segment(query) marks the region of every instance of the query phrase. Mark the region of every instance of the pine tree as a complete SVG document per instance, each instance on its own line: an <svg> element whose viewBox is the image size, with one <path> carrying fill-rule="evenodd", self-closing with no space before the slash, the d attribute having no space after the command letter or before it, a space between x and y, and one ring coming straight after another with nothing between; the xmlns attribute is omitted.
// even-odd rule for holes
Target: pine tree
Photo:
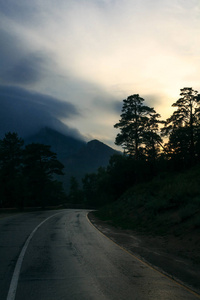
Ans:
<svg viewBox="0 0 200 300"><path fill-rule="evenodd" d="M121 118L118 123L114 125L115 128L119 128L121 132L117 136L115 142L116 145L121 145L124 149L125 153L135 157L137 160L141 154L145 152L144 146L146 146L155 153L151 155L156 155L157 149L156 145L162 142L162 140L158 134L158 123L159 123L158 119L160 115L156 113L154 109L144 105L144 99L139 96L138 94L134 94L123 100L123 104ZM146 154L151 154L147 150Z"/></svg>
<svg viewBox="0 0 200 300"><path fill-rule="evenodd" d="M197 91L196 91L191 88L186 87L181 89L180 98L176 102L171 105L177 108L173 113L171 117L167 119L164 128L161 129L163 136L169 136L169 140L168 147L171 146L173 148L173 152L178 154L183 158L189 156L190 162L194 162L195 158L195 145L197 141L196 136L199 127L200 105L200 99Z"/></svg>

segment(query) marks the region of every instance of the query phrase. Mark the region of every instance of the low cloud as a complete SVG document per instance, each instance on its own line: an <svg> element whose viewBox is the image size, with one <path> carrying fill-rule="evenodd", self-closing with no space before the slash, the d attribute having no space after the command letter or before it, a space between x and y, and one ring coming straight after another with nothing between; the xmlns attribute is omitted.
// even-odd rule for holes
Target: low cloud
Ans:
<svg viewBox="0 0 200 300"><path fill-rule="evenodd" d="M122 100L120 101L117 100L116 97L112 96L106 92L100 91L98 96L95 96L93 102L94 107L99 109L103 111L103 112L107 112L112 115L113 114L117 114L117 115L121 113L122 105L123 105L123 101Z"/></svg>
<svg viewBox="0 0 200 300"><path fill-rule="evenodd" d="M1 63L0 74L1 83L8 85L18 85L23 86L32 85L41 81L45 74L45 71L49 65L52 60L50 56L47 51L45 52L38 50L28 49L23 40L23 43L20 37L17 38L15 35L2 29L0 32L1 47L0 60Z"/></svg>
<svg viewBox="0 0 200 300"><path fill-rule="evenodd" d="M4 74L4 79L8 82L24 85L29 84L33 84L39 81L42 77L41 66L45 61L43 57L34 53L28 55L24 57L15 65L6 70Z"/></svg>
<svg viewBox="0 0 200 300"><path fill-rule="evenodd" d="M13 131L17 132L20 136L25 137L35 133L42 128L47 126L54 129L59 131L67 135L72 135L81 138L83 138L78 130L69 128L68 126L61 122L61 119L68 119L73 118L80 115L77 109L74 105L70 103L65 101L65 102L47 95L37 93L28 91L24 89L11 86L0 86L0 104L1 108L0 113L0 136L2 137L5 133L9 131L13 132Z"/></svg>

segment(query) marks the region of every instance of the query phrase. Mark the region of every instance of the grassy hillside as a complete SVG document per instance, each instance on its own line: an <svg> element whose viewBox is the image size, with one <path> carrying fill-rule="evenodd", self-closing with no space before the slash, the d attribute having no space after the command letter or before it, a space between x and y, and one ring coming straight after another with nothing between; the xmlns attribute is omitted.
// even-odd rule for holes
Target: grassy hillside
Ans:
<svg viewBox="0 0 200 300"><path fill-rule="evenodd" d="M143 184L139 184L126 191L118 201L107 206L96 212L97 216L104 220L108 220L117 226L128 229L135 229L141 232L150 233L161 235L166 234L173 234L177 236L187 233L196 231L197 233L200 232L200 166L196 166L196 167L184 172L175 174L163 174L155 178L150 182Z"/></svg>

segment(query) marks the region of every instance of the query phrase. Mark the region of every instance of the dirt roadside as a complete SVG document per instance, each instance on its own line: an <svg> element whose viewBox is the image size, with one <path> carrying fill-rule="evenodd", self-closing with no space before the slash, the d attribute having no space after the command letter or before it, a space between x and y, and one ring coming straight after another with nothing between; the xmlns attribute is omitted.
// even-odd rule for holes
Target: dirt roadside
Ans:
<svg viewBox="0 0 200 300"><path fill-rule="evenodd" d="M154 236L150 236L139 234L135 231L129 230L123 230L115 227L110 224L95 217L91 211L88 215L90 222L100 231L106 236L132 254L161 272L199 294L200 296L200 237L198 238L191 235L182 237L166 236L162 237Z"/></svg>
<svg viewBox="0 0 200 300"><path fill-rule="evenodd" d="M1 219L13 216L17 214L23 213L21 212L17 212L19 211L8 213L10 212L1 212L0 210L0 219Z"/></svg>

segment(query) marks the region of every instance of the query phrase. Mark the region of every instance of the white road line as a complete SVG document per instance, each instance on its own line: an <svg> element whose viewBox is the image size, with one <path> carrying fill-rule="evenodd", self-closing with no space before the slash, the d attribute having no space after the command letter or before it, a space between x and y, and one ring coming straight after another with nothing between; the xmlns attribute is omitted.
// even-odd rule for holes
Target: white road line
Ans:
<svg viewBox="0 0 200 300"><path fill-rule="evenodd" d="M63 213L64 212L59 212L49 217L40 223L32 232L27 239L22 249L17 261L12 278L9 289L8 293L7 300L14 300L16 295L17 288L20 272L23 260L27 249L29 244L35 233L44 223L53 217L59 214Z"/></svg>

